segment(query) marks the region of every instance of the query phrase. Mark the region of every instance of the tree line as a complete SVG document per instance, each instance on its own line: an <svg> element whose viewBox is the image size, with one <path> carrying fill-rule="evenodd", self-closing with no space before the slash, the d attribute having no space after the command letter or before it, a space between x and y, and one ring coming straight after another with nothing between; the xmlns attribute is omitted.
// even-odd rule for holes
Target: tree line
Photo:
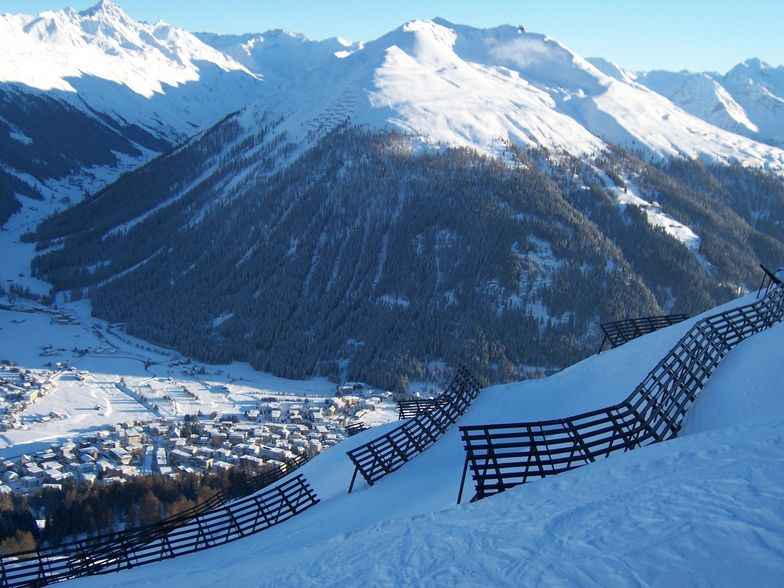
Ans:
<svg viewBox="0 0 784 588"><path fill-rule="evenodd" d="M66 482L59 488L45 488L35 493L24 495L14 493L0 495L0 552L11 553L42 546L55 547L61 543L81 537L91 537L116 531L154 524L165 518L174 516L202 503L220 491L230 496L241 496L251 475L240 467L200 474L184 473L173 476L139 476L103 485L83 482ZM45 525L40 530L36 520L43 520Z"/></svg>

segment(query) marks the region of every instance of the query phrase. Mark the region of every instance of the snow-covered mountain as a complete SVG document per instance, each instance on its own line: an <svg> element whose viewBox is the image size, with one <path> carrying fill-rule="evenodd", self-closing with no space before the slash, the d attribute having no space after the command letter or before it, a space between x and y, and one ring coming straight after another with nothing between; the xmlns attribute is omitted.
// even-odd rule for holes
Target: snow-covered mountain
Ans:
<svg viewBox="0 0 784 588"><path fill-rule="evenodd" d="M541 146L583 156L601 151L606 141L643 150L657 157L687 156L724 162L739 161L776 170L784 170L784 151L726 131L691 114L640 83L607 74L550 37L509 26L480 30L438 19L412 21L339 59L326 59L317 67L266 95L248 111L247 124L253 125L262 112L276 111L288 116L287 130L297 138L344 121L402 130L423 143L469 146L486 153L500 154L508 141L526 147Z"/></svg>
<svg viewBox="0 0 784 588"><path fill-rule="evenodd" d="M774 142L779 145L784 145L784 66L773 67L757 59L749 59L730 70L723 78L722 83L747 113L749 117L759 127L759 137Z"/></svg>
<svg viewBox="0 0 784 588"><path fill-rule="evenodd" d="M95 6L80 13L71 9L34 15L0 15L0 81L72 98L74 104L84 103L95 111L141 126L172 142L177 142L215 122L228 112L243 106L258 90L257 80L239 63L202 42L192 34L162 22L151 24L136 22L125 14L119 6L110 0L102 0Z"/></svg>
<svg viewBox="0 0 784 588"><path fill-rule="evenodd" d="M286 32L208 40L225 48L247 49L264 91L254 102L164 156L128 174L87 201L40 225L36 235L47 252L34 263L35 273L69 296L89 295L99 316L126 323L139 336L169 344L209 362L243 358L258 368L293 377L347 370L354 379L405 389L408 377L429 377L430 366L467 362L490 380L507 380L520 374L559 368L589 352L599 323L613 313L650 314L671 310L698 311L752 286L752 269L758 262L775 263L784 253L782 178L757 174L757 168L784 169L784 151L710 125L630 78L616 79L550 38L509 26L481 30L438 20L414 20L367 44L317 43ZM678 158L666 169L656 166L677 155L744 164L725 170ZM76 19L121 20L115 5L104 4ZM283 66L296 55L311 55L314 63L289 71ZM468 339L459 350L449 343L457 331ZM230 291L215 292L216 284L231 284Z"/></svg>
<svg viewBox="0 0 784 588"><path fill-rule="evenodd" d="M244 120L250 131L268 114L285 115L288 135L298 143L344 121L407 132L418 143L468 146L489 154L502 154L509 143L563 150L580 157L598 153L609 142L645 151L656 157L687 156L727 162L738 161L775 170L784 169L784 151L726 131L773 133L781 118L776 110L781 83L779 71L751 61L726 76L749 95L736 100L704 78L702 87L675 96L672 82L657 84L666 99L617 68L598 67L551 38L510 26L480 30L439 19L412 21L370 43L354 43L336 38L313 42L302 35L280 31L243 35L191 34L162 22L152 24L135 22L110 0L104 0L83 13L70 9L33 15L0 15L0 126L4 131L0 145L1 175L12 191L36 196L53 190L45 184L51 179L79 175L76 192L93 191L110 179L262 96L246 113ZM715 115L717 99L726 109L726 117ZM751 103L758 104L755 116L745 113Z"/></svg>
<svg viewBox="0 0 784 588"><path fill-rule="evenodd" d="M205 43L230 56L248 69L274 85L284 81L289 81L329 61L343 58L362 47L361 43L353 42L340 38L331 38L320 41L314 41L301 34L278 29L259 34L225 35L209 33L195 33L196 37Z"/></svg>
<svg viewBox="0 0 784 588"><path fill-rule="evenodd" d="M628 146L647 148L656 155L702 156L723 161L736 159L775 163L780 168L781 154L716 131L716 127L779 147L784 144L781 117L784 71L751 58L726 74L654 71L632 72L598 57L585 60L551 38L508 26L481 30L436 19L432 21L413 21L371 43L354 43L337 38L315 42L302 35L278 30L239 36L198 33L200 39L231 56L278 87L297 80L281 92L289 99L291 93L322 98L306 104L297 101L288 104L310 120L324 118L319 107L349 115L339 104L367 97L372 109L352 112L355 121L398 126L428 141L468 145L496 153L499 137L526 145L536 144L582 154L596 150L600 138ZM708 125L684 115L684 111Z"/></svg>
<svg viewBox="0 0 784 588"><path fill-rule="evenodd" d="M561 367L595 350L598 323L611 317L699 311L756 284L755 266L784 259L784 180L752 169L713 167L685 160L668 168L652 165L619 148L594 161L509 149L507 161L457 149L416 149L407 135L342 125L338 114L323 124L337 127L319 139L290 141L300 124L274 114L251 130L252 110L231 117L172 152L131 173L79 205L39 225L36 236L44 253L33 262L34 273L68 295L89 295L97 316L126 324L131 334L166 344L206 361L248 360L255 368L292 378L348 370L348 378L404 390L409 379L431 378L431 366L464 364L492 382Z"/></svg>
<svg viewBox="0 0 784 588"><path fill-rule="evenodd" d="M627 77L666 97L682 109L718 127L779 147L784 146L784 66L773 67L757 59L749 59L739 64L724 75L713 72L694 73L687 71L674 72L662 71L641 72L637 74L622 73ZM595 64L600 60L592 60Z"/></svg>
<svg viewBox="0 0 784 588"><path fill-rule="evenodd" d="M667 97L686 111L721 128L745 135L755 135L759 133L759 127L750 120L745 110L739 105L728 91L715 79L706 73L652 71L638 75L637 80L658 93Z"/></svg>
<svg viewBox="0 0 784 588"><path fill-rule="evenodd" d="M262 83L259 78L231 58L198 40L194 35L162 22L150 24L133 21L111 0L103 0L93 8L80 12L70 9L46 12L36 16L7 14L0 15L0 176L13 192L35 197L53 194L81 197L82 192L95 190L120 173L134 167L218 121L228 113L237 110L259 94ZM64 187L76 188L71 195Z"/></svg>
<svg viewBox="0 0 784 588"><path fill-rule="evenodd" d="M373 108L389 107L390 112L354 113L358 120L376 125L390 123L432 141L464 144L495 152L499 136L521 144L564 148L575 154L590 152L597 147L596 137L621 144L646 147L657 155L705 156L725 161L738 157L758 161L770 159L769 154L683 116L683 110L710 125L778 147L782 146L782 68L773 68L755 59L747 60L726 74L654 71L632 72L598 57L585 60L552 39L509 26L480 30L437 19L430 21L414 21L368 44L333 38L315 42L300 34L276 30L260 34L234 35L196 34L204 42L224 52L277 87L296 79L294 94L333 94L331 106L367 93ZM336 75L348 72L353 81L343 84ZM676 109L649 93L646 88L677 105ZM304 117L319 117L305 106ZM337 62L352 56L346 65ZM292 88L282 90L287 97ZM303 108L297 101L291 107Z"/></svg>

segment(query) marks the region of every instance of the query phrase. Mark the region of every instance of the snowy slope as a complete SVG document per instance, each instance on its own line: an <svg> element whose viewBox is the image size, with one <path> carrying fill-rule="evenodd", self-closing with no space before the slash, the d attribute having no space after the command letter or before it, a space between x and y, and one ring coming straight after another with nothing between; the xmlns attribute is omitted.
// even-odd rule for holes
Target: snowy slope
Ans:
<svg viewBox="0 0 784 588"><path fill-rule="evenodd" d="M722 161L742 160L750 164L784 170L784 151L720 129L686 112L667 99L629 78L610 76L550 37L507 26L480 30L438 19L412 21L340 59L331 59L262 98L253 108L258 112L281 111L289 116L289 129L296 138L331 128L343 121L380 127L389 126L406 132L424 143L472 146L486 153L499 154L509 141L527 147L539 145L585 157L603 148L603 140L646 150L660 158L680 155ZM248 123L258 116L250 114Z"/></svg>
<svg viewBox="0 0 784 588"><path fill-rule="evenodd" d="M341 38L331 38L315 42L302 34L276 29L259 34L225 35L209 33L195 33L195 36L205 43L229 56L272 85L295 78L326 62L343 58L362 47L361 43L351 42Z"/></svg>
<svg viewBox="0 0 784 588"><path fill-rule="evenodd" d="M660 71L641 72L633 75L634 80L667 98L684 110L718 127L777 146L784 146L784 66L773 67L757 59L749 59L739 64L724 75L713 72L703 72L695 73L687 71L674 72ZM614 77L627 76L628 72L619 69L615 72L602 69ZM591 60L599 65L602 60Z"/></svg>
<svg viewBox="0 0 784 588"><path fill-rule="evenodd" d="M37 16L5 14L0 16L0 82L16 84L54 94L71 102L152 130L165 139L177 141L213 123L225 114L242 106L259 92L258 80L244 67L229 57L203 43L190 33L162 22L150 24L133 21L112 0L103 0L92 8L79 13L71 9L45 12Z"/></svg>
<svg viewBox="0 0 784 588"><path fill-rule="evenodd" d="M784 324L739 344L722 363L695 404L679 439L610 458L562 475L533 482L472 505L454 505L464 456L455 427L432 448L371 488L361 485L350 495L345 492L352 471L344 451L380 434L378 428L348 440L302 468L323 502L291 521L234 544L118 574L75 581L76 586L155 586L167 583L206 586L229 582L268 586L339 585L488 585L511 586L565 583L595 586L650 585L777 585L784 571L784 440L780 433L784 404L777 388L784 375L781 358ZM482 393L460 424L471 424L558 417L615 402L626 396L695 319L586 360L548 379L490 388Z"/></svg>

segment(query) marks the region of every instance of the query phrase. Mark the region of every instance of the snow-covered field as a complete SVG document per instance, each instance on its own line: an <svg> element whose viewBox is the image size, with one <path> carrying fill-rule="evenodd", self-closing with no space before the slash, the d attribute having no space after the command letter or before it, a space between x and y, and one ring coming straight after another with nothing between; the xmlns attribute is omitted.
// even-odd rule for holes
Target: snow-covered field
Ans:
<svg viewBox="0 0 784 588"><path fill-rule="evenodd" d="M689 414L680 438L624 454L558 476L533 482L474 504L455 505L464 455L456 426L433 447L371 488L359 483L351 495L346 492L353 468L343 452L378 435L381 429L359 434L301 468L322 502L289 522L237 543L118 574L77 580L72 583L85 586L132 586L245 584L255 586L503 586L576 585L599 586L779 586L784 576L784 400L782 396L784 323L736 346L718 368ZM691 324L693 319L584 361L550 378L490 388L482 392L459 425L553 418L613 403L625 397Z"/></svg>
<svg viewBox="0 0 784 588"><path fill-rule="evenodd" d="M262 398L273 396L279 401L333 397L336 385L323 378L299 381L288 380L253 370L248 364L237 363L217 366L192 362L176 353L126 335L121 329L89 316L89 305L85 303L62 305L58 311L17 298L11 307L2 299L5 308L0 308L0 360L14 361L20 369L29 370L48 382L52 389L41 396L16 415L21 428L0 433L0 457L7 458L42 449L53 443L117 423L197 413L237 414L254 408ZM369 425L386 422L397 417L393 403L383 403L379 410L366 413L363 418Z"/></svg>

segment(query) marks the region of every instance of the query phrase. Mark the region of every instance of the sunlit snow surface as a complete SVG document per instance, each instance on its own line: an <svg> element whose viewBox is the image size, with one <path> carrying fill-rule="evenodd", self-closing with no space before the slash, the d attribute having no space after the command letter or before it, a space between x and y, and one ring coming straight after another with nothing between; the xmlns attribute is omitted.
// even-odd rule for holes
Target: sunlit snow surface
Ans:
<svg viewBox="0 0 784 588"><path fill-rule="evenodd" d="M123 125L134 123L169 141L179 141L213 124L227 113L240 108L259 95L261 85L259 78L229 56L207 45L188 32L161 22L153 24L134 21L115 3L105 0L91 9L80 12L70 9L43 12L39 15L0 14L0 83L18 86L26 91L39 90L66 101L91 116L97 116L96 112L107 115Z"/></svg>
<svg viewBox="0 0 784 588"><path fill-rule="evenodd" d="M149 98L158 93L164 93L163 84L176 85L200 79L195 62L199 60L212 62L225 70L243 70L242 66L218 51L202 43L186 32L161 22L152 25L133 21L114 3L106 2L95 9L79 13L70 9L46 12L36 16L6 14L0 17L0 49L5 57L0 62L0 80L20 82L42 90L56 89L76 92L69 78L91 75L127 86L137 93Z"/></svg>
<svg viewBox="0 0 784 588"><path fill-rule="evenodd" d="M669 216L663 212L658 204L649 202L645 200L635 193L634 189L628 185L624 188L616 188L615 192L618 203L622 206L631 205L637 206L645 213L648 223L652 226L661 228L669 235L682 243L693 252L699 251L701 239L692 229Z"/></svg>
<svg viewBox="0 0 784 588"><path fill-rule="evenodd" d="M285 127L293 138L318 135L344 122L399 129L421 144L469 146L487 154L502 155L510 142L525 147L541 146L585 157L602 149L607 141L648 152L657 157L687 156L723 162L739 161L777 171L784 171L784 151L718 128L690 114L631 78L616 80L550 37L508 26L480 30L438 19L413 21L357 49L342 59L325 60L310 72L267 92L246 114L246 123L250 129L265 111L281 112L288 117Z"/></svg>
<svg viewBox="0 0 784 588"><path fill-rule="evenodd" d="M541 146L581 156L595 154L609 141L648 152L657 157L685 156L725 162L736 161L781 172L784 168L784 151L718 128L687 112L611 65L595 60L599 68L550 37L506 25L482 30L441 20L414 20L368 43L350 43L335 38L317 43L297 34L274 30L260 35L225 36L202 34L198 37L164 23L149 24L132 21L117 5L105 1L99 7L79 13L69 9L34 16L0 15L0 80L53 92L62 98L77 92L93 108L176 139L202 129L207 124L262 95L244 118L250 132L270 113L285 115L291 141L309 141L343 122L405 131L419 145L455 145L472 147L486 154L502 155L510 142L525 147Z"/></svg>
<svg viewBox="0 0 784 588"><path fill-rule="evenodd" d="M532 586L551 585L626 586L630 585L777 586L784 575L784 402L779 385L784 379L784 325L779 325L737 346L720 365L690 413L680 438L627 453L554 477L536 481L474 504L454 505L464 456L456 427L429 450L369 489L361 482L352 494L345 493L353 470L343 451L378 436L379 428L351 438L302 468L323 502L284 524L233 544L119 574L78 580L71 584L90 586L132 586L245 584L255 586ZM547 379L485 389L459 425L555 418L613 403L625 397L695 320L691 320L587 360Z"/></svg>
<svg viewBox="0 0 784 588"><path fill-rule="evenodd" d="M188 361L174 352L128 336L120 329L90 316L89 303L63 305L59 315L52 314L50 309L16 298L12 310L0 308L0 359L13 361L21 369L29 369L40 375L44 374L52 389L26 407L17 417L23 428L0 432L0 457L18 456L116 423L198 413L235 414L254 409L262 398L272 396L281 401L296 401L305 397L328 398L334 395L335 385L323 378L297 381L280 378L251 369L247 364L205 365ZM382 410L370 412L363 420L371 424L395 418L394 405L384 405ZM137 400L140 392L160 406L159 415ZM57 361L86 374L83 381L78 380L77 373L53 366ZM72 317L73 324L58 324L57 319L66 315ZM194 368L202 368L205 373L192 373ZM0 303L7 305L7 299L0 298ZM184 393L183 386L193 395ZM88 350L85 355L76 350ZM50 420L42 418L57 415Z"/></svg>

